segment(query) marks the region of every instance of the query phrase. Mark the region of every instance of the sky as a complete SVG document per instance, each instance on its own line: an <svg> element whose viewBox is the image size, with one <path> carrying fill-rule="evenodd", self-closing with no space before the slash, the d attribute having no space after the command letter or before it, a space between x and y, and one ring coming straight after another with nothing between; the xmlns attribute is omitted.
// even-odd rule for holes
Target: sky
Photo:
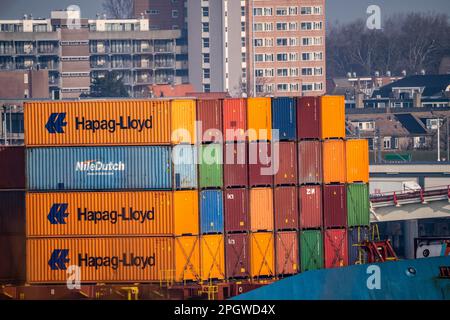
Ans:
<svg viewBox="0 0 450 320"><path fill-rule="evenodd" d="M427 12L432 11L446 13L450 16L450 9L449 0L326 0L327 4L327 13L328 21L333 22L337 21L341 22L345 22L367 17L366 10L369 5L376 5L380 6L382 15L386 15L390 13L395 13L417 11ZM80 5L83 17L91 18L95 17L96 13L102 13L102 0L0 0L0 19L17 19L23 17L23 13L31 14L35 17L47 18L51 9L63 9L72 4ZM164 2L169 0L160 0Z"/></svg>

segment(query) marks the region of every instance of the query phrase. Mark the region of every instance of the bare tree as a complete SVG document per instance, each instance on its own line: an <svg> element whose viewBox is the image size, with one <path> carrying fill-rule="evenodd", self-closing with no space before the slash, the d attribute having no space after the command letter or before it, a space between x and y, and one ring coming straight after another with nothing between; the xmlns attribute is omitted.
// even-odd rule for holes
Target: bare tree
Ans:
<svg viewBox="0 0 450 320"><path fill-rule="evenodd" d="M108 17L108 18L117 19L128 19L133 17L134 9L134 1L132 0L104 0L102 6L106 13Z"/></svg>

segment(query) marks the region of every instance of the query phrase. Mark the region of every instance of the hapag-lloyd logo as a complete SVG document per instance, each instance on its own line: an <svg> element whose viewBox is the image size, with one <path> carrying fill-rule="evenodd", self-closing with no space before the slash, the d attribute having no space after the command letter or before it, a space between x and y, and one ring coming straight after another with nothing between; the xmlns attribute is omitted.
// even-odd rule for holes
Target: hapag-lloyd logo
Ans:
<svg viewBox="0 0 450 320"><path fill-rule="evenodd" d="M125 171L125 165L122 161L116 162L112 162L106 163L101 161L95 160L87 160L85 161L80 161L76 163L75 171L80 172L85 172L89 175L114 175L116 172Z"/></svg>

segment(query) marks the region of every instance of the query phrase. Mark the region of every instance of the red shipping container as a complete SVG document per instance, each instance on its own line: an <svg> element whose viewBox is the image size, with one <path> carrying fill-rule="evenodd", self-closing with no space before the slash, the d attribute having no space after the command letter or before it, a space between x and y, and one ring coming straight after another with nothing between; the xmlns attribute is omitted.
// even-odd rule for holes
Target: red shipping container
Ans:
<svg viewBox="0 0 450 320"><path fill-rule="evenodd" d="M322 191L320 185L313 185L311 186L301 186L299 189L299 207L300 221L299 225L300 229L316 229L322 227Z"/></svg>
<svg viewBox="0 0 450 320"><path fill-rule="evenodd" d="M333 268L347 266L348 264L348 249L347 244L348 242L347 237L347 233L346 229L330 229L324 231L324 242L325 264L325 268Z"/></svg>
<svg viewBox="0 0 450 320"><path fill-rule="evenodd" d="M298 191L296 186L292 186L290 187L276 187L274 190L274 204L275 226L275 230L287 230L298 229L298 219L299 215L298 210Z"/></svg>
<svg viewBox="0 0 450 320"><path fill-rule="evenodd" d="M346 194L346 190L345 185L323 185L323 205L324 227L326 228L343 227L347 226L347 211Z"/></svg>
<svg viewBox="0 0 450 320"><path fill-rule="evenodd" d="M243 142L239 142L237 143L226 143L224 146L224 151L223 155L224 159L224 164L223 168L224 172L224 188L235 187L248 187L248 176L247 153L247 143Z"/></svg>
<svg viewBox="0 0 450 320"><path fill-rule="evenodd" d="M278 160L278 166L274 166L275 173L274 177L274 181L275 185L296 185L298 180L297 167L297 144L294 142L279 142L275 144L274 153L278 152L278 156L274 161Z"/></svg>
<svg viewBox="0 0 450 320"><path fill-rule="evenodd" d="M320 103L320 98L316 97L299 97L297 101L297 135L299 140L306 139L321 139L321 116L320 112L321 108Z"/></svg>
<svg viewBox="0 0 450 320"><path fill-rule="evenodd" d="M0 191L0 234L5 235L25 235L25 191Z"/></svg>
<svg viewBox="0 0 450 320"><path fill-rule="evenodd" d="M250 245L249 241L250 239L248 233L237 233L235 234L227 234L225 242L225 252L226 274L226 279L235 278L248 278L250 275L250 258L249 251Z"/></svg>
<svg viewBox="0 0 450 320"><path fill-rule="evenodd" d="M247 99L236 98L238 99L224 99L223 104L223 132L225 141L246 141L247 119Z"/></svg>
<svg viewBox="0 0 450 320"><path fill-rule="evenodd" d="M299 184L318 184L322 183L322 147L320 141L300 141L298 145L298 156L299 180Z"/></svg>
<svg viewBox="0 0 450 320"><path fill-rule="evenodd" d="M276 260L276 275L289 275L297 273L299 269L299 246L298 235L296 231L286 231L282 232L277 232L275 237L276 243L275 242Z"/></svg>
<svg viewBox="0 0 450 320"><path fill-rule="evenodd" d="M241 188L243 189L228 189L224 191L224 212L225 228L225 232L242 231L247 231L250 229L249 220L249 193L248 189Z"/></svg>
<svg viewBox="0 0 450 320"><path fill-rule="evenodd" d="M272 157L271 142L253 142L249 144L248 156L249 170L249 187L258 186L269 186L273 185L273 176Z"/></svg>
<svg viewBox="0 0 450 320"><path fill-rule="evenodd" d="M9 147L0 147L0 189L18 189L25 190L25 147L7 146Z"/></svg>
<svg viewBox="0 0 450 320"><path fill-rule="evenodd" d="M201 122L201 142L223 142L222 133L222 100L216 99L198 99L197 102L197 121Z"/></svg>

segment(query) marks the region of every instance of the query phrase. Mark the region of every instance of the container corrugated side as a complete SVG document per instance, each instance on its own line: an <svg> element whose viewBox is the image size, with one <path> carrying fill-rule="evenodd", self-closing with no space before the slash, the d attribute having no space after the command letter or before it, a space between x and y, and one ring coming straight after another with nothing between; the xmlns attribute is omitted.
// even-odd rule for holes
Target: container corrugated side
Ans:
<svg viewBox="0 0 450 320"><path fill-rule="evenodd" d="M323 223L325 228L346 227L347 225L347 193L345 185L323 185Z"/></svg>
<svg viewBox="0 0 450 320"><path fill-rule="evenodd" d="M223 194L221 190L204 190L200 192L200 200L201 204L200 209L200 218L201 232L202 234L209 233L223 233L224 229L223 199Z"/></svg>
<svg viewBox="0 0 450 320"><path fill-rule="evenodd" d="M224 191L224 212L225 232L248 231L250 227L249 206L249 190L244 188L239 188L235 189L228 189Z"/></svg>
<svg viewBox="0 0 450 320"><path fill-rule="evenodd" d="M272 130L278 130L279 140L282 141L295 141L296 139L297 128L296 127L297 120L296 109L296 99L289 97L278 97L272 99Z"/></svg>
<svg viewBox="0 0 450 320"><path fill-rule="evenodd" d="M201 139L202 142L222 142L222 124L223 104L222 100L216 99L197 99L197 121L201 122L201 130L199 140Z"/></svg>
<svg viewBox="0 0 450 320"><path fill-rule="evenodd" d="M27 232L28 237L111 236L137 236L178 235L191 233L195 234L197 230L181 223L188 216L192 218L198 218L198 213L194 207L185 207L185 202L174 202L175 195L179 193L183 196L181 191L172 192L168 191L147 191L143 192L68 192L46 193L26 193L26 209Z"/></svg>
<svg viewBox="0 0 450 320"><path fill-rule="evenodd" d="M298 229L299 225L298 196L298 188L295 186L290 186L288 187L278 187L274 188L273 194L274 202L274 210L275 230L289 230Z"/></svg>
<svg viewBox="0 0 450 320"><path fill-rule="evenodd" d="M225 135L224 140L228 142L233 141L240 141L242 142L247 140L246 134L247 126L247 99L236 98L234 99L224 99L223 106L223 130Z"/></svg>
<svg viewBox="0 0 450 320"><path fill-rule="evenodd" d="M266 277L275 276L275 263L274 240L274 236L272 232L259 232L255 233L251 233L250 236L251 275L252 278Z"/></svg>
<svg viewBox="0 0 450 320"><path fill-rule="evenodd" d="M172 189L172 163L170 147L161 146L123 147L81 147L31 148L27 149L27 186L29 190L99 190L122 189Z"/></svg>
<svg viewBox="0 0 450 320"><path fill-rule="evenodd" d="M278 162L273 164L278 164L278 166L274 166L274 185L297 185L298 179L298 172L297 168L298 162L297 155L298 157L298 150L296 142L280 142L274 144L274 153L278 151L278 156L275 161L278 160Z"/></svg>
<svg viewBox="0 0 450 320"><path fill-rule="evenodd" d="M196 161L198 154L197 147L192 145L177 145L173 147L172 155L174 176L174 180L173 185L175 189L196 189L198 185L197 176L197 166Z"/></svg>
<svg viewBox="0 0 450 320"><path fill-rule="evenodd" d="M0 234L0 284L22 284L25 279L25 267L26 265L25 261L26 257L25 246L25 238L24 234L20 235L8 235Z"/></svg>
<svg viewBox="0 0 450 320"><path fill-rule="evenodd" d="M0 235L25 235L25 191L0 191Z"/></svg>
<svg viewBox="0 0 450 320"><path fill-rule="evenodd" d="M298 169L299 175L298 179L300 184L318 184L322 183L322 145L320 141L300 141L298 144Z"/></svg>
<svg viewBox="0 0 450 320"><path fill-rule="evenodd" d="M369 183L369 151L368 140L364 139L354 139L345 141L346 159L346 182L349 183L358 182Z"/></svg>
<svg viewBox="0 0 450 320"><path fill-rule="evenodd" d="M274 161L279 161L279 156L278 159L272 156L276 154L276 152L272 152L272 144L269 142L253 142L248 144L248 169L249 185L250 187L259 186L269 186L273 185L274 181L274 169L275 165Z"/></svg>
<svg viewBox="0 0 450 320"><path fill-rule="evenodd" d="M176 237L174 241L175 243L175 274L173 278L176 282L193 281L200 281L200 240L199 236L183 236L181 237ZM162 271L162 278L167 279L172 279L165 275L169 274L172 275L172 270Z"/></svg>
<svg viewBox="0 0 450 320"><path fill-rule="evenodd" d="M247 113L248 137L249 141L267 141L272 139L272 131L271 129L272 125L271 102L271 98L248 98L247 103Z"/></svg>
<svg viewBox="0 0 450 320"><path fill-rule="evenodd" d="M161 145L170 144L171 130L171 114L170 100L99 100L97 101L72 101L50 102L26 102L24 106L25 146L89 145Z"/></svg>
<svg viewBox="0 0 450 320"><path fill-rule="evenodd" d="M172 144L195 144L197 140L196 133L196 100L181 99L179 100L173 100L171 103L172 114L171 117L171 140Z"/></svg>
<svg viewBox="0 0 450 320"><path fill-rule="evenodd" d="M248 187L248 172L247 149L247 144L244 142L239 142L237 143L226 143L224 146L224 152L223 156L224 160L223 168L224 182L224 188L237 187Z"/></svg>
<svg viewBox="0 0 450 320"><path fill-rule="evenodd" d="M343 267L348 265L348 244L347 233L346 229L330 229L324 231L324 240L325 268L332 268Z"/></svg>
<svg viewBox="0 0 450 320"><path fill-rule="evenodd" d="M202 188L223 187L223 147L221 144L217 144L213 143L215 144L201 145L199 149L199 187Z"/></svg>
<svg viewBox="0 0 450 320"><path fill-rule="evenodd" d="M368 184L363 184L356 183L354 184L347 184L347 212L348 226L368 226L370 223L370 214L369 195Z"/></svg>
<svg viewBox="0 0 450 320"><path fill-rule="evenodd" d="M8 146L4 147L0 146L0 190L17 189L25 190L25 148L20 146Z"/></svg>
<svg viewBox="0 0 450 320"><path fill-rule="evenodd" d="M175 233L177 235L194 235L199 234L199 193L195 190L188 191L176 191L173 195L174 206L175 213L174 211Z"/></svg>
<svg viewBox="0 0 450 320"><path fill-rule="evenodd" d="M225 251L226 273L226 279L242 278L246 278L250 277L250 244L249 242L250 238L248 233L236 233L232 234L225 234Z"/></svg>
<svg viewBox="0 0 450 320"><path fill-rule="evenodd" d="M282 232L277 232L275 235L275 242L276 264L276 275L289 275L297 273L299 269L299 246L298 235L296 231L284 231Z"/></svg>
<svg viewBox="0 0 450 320"><path fill-rule="evenodd" d="M67 280L67 268L71 265L81 266L80 281L86 283L94 283L103 282L107 283L134 282L156 282L173 278L168 274L164 274L164 270L175 270L174 249L174 239L169 237L123 237L119 238L58 238L28 239L26 260L27 272L27 283L33 284L42 283L56 283L65 284Z"/></svg>
<svg viewBox="0 0 450 320"><path fill-rule="evenodd" d="M327 184L334 183L345 183L346 179L345 147L343 140L327 140L322 143L323 151L322 150L323 160L323 183Z"/></svg>
<svg viewBox="0 0 450 320"><path fill-rule="evenodd" d="M201 262L201 280L206 281L212 279L225 279L225 252L224 235L201 235L200 238L201 244L200 248Z"/></svg>
<svg viewBox="0 0 450 320"><path fill-rule="evenodd" d="M301 186L299 189L299 210L300 220L299 225L300 229L306 229L321 228L323 224L322 186L318 185L313 185L309 186Z"/></svg>
<svg viewBox="0 0 450 320"><path fill-rule="evenodd" d="M324 265L324 261L323 244L322 234L320 230L306 230L300 232L300 250L301 260L300 264L302 272L313 270L321 269Z"/></svg>
<svg viewBox="0 0 450 320"><path fill-rule="evenodd" d="M344 96L321 96L321 139L336 138L345 138L345 103Z"/></svg>
<svg viewBox="0 0 450 320"><path fill-rule="evenodd" d="M251 188L250 191L250 231L270 230L274 229L273 197L272 188Z"/></svg>
<svg viewBox="0 0 450 320"><path fill-rule="evenodd" d="M299 140L308 139L321 139L321 102L319 97L297 97L297 135Z"/></svg>

